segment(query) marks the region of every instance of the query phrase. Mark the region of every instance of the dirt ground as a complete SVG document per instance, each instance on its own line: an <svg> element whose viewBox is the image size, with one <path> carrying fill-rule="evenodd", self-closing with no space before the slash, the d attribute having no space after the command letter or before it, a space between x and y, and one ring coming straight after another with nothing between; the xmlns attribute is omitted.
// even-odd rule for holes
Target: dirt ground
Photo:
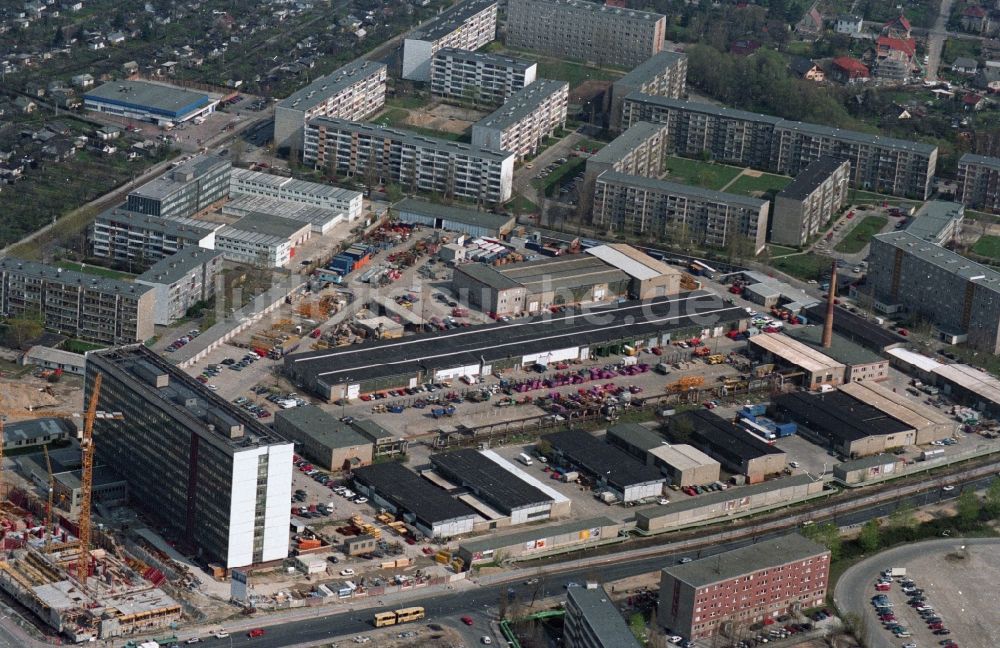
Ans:
<svg viewBox="0 0 1000 648"><path fill-rule="evenodd" d="M39 415L43 414L46 408L57 408L61 411L78 412L82 407L81 379L64 376L58 383L49 383L45 380L30 375L26 375L17 380L0 379L0 407L13 421L21 418L16 412L23 411L34 411Z"/></svg>
<svg viewBox="0 0 1000 648"><path fill-rule="evenodd" d="M446 104L436 104L425 110L413 109L409 110L406 122L408 125L453 133L463 133L475 122L484 117L487 113L457 106Z"/></svg>
<svg viewBox="0 0 1000 648"><path fill-rule="evenodd" d="M569 102L575 104L582 104L591 101L597 96L607 91L611 84L611 81L593 80L587 80L582 83L571 91L569 95Z"/></svg>

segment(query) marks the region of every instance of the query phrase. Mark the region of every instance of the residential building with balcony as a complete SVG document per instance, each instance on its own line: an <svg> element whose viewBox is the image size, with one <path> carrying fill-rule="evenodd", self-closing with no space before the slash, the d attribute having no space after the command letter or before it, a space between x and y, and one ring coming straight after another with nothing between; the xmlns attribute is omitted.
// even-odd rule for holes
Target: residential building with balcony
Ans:
<svg viewBox="0 0 1000 648"><path fill-rule="evenodd" d="M182 218L169 219L128 211L123 203L98 215L88 232L88 241L91 254L137 270L143 270L159 260L172 255L184 248L191 246L212 249L215 245L215 233L223 225L205 221Z"/></svg>
<svg viewBox="0 0 1000 648"><path fill-rule="evenodd" d="M166 218L189 218L218 204L228 196L232 164L229 159L217 155L203 154L186 161L147 183L128 193L126 207L129 211Z"/></svg>
<svg viewBox="0 0 1000 648"><path fill-rule="evenodd" d="M409 80L422 81L429 81L431 76L432 59L437 52L445 48L475 51L493 41L496 35L498 9L496 0L464 0L413 31L403 40L402 77Z"/></svg>
<svg viewBox="0 0 1000 648"><path fill-rule="evenodd" d="M957 172L958 184L956 199L967 207L995 212L1000 212L1000 158L966 153L959 159Z"/></svg>
<svg viewBox="0 0 1000 648"><path fill-rule="evenodd" d="M217 280L220 276L223 265L223 252L196 247L187 247L173 255L159 261L134 280L137 284L149 286L154 290L154 323L158 325L169 325L185 316L189 308L200 302L208 302L215 294Z"/></svg>
<svg viewBox="0 0 1000 648"><path fill-rule="evenodd" d="M850 162L826 157L813 162L797 175L794 181L776 195L771 223L771 242L784 245L802 246L836 215L847 199L850 175Z"/></svg>
<svg viewBox="0 0 1000 648"><path fill-rule="evenodd" d="M610 101L608 102L609 126L614 131L622 130L622 105L626 96L634 92L683 100L686 94L687 60L686 54L664 50L652 56L623 77L613 83L609 95Z"/></svg>
<svg viewBox="0 0 1000 648"><path fill-rule="evenodd" d="M588 202L592 197L597 177L607 171L652 178L660 178L666 170L666 163L669 135L667 125L649 122L637 122L611 142L586 159L584 178L580 191L580 199Z"/></svg>
<svg viewBox="0 0 1000 648"><path fill-rule="evenodd" d="M497 151L512 151L518 160L536 154L544 141L566 125L569 88L568 82L545 79L539 79L514 94L498 109L472 126L471 141L473 145Z"/></svg>
<svg viewBox="0 0 1000 648"><path fill-rule="evenodd" d="M469 102L476 104L503 105L513 94L532 84L537 78L537 63L504 55L451 48L445 48L438 51L432 59L430 81L432 94L447 99Z"/></svg>

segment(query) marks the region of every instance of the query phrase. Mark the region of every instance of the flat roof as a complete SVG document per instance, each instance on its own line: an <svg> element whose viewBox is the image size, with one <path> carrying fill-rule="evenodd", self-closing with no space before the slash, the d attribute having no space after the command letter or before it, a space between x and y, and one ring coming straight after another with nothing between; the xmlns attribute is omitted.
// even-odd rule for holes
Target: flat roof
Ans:
<svg viewBox="0 0 1000 648"><path fill-rule="evenodd" d="M234 213L245 214L255 212L279 217L316 226L324 227L332 223L334 224L345 217L344 212L335 210L272 197L249 194L237 194L223 206L223 213Z"/></svg>
<svg viewBox="0 0 1000 648"><path fill-rule="evenodd" d="M568 588L566 593L569 608L578 611L584 623L590 630L587 635L592 645L617 648L639 648L640 644L626 623L617 606L601 585L587 583L587 585Z"/></svg>
<svg viewBox="0 0 1000 648"><path fill-rule="evenodd" d="M452 497L426 480L397 462L392 461L353 469L353 478L376 491L383 498L391 502L397 507L415 516L422 522L429 526L450 520L477 517L477 513L472 508Z"/></svg>
<svg viewBox="0 0 1000 648"><path fill-rule="evenodd" d="M120 80L109 82L88 90L84 95L84 99L98 100L104 102L143 108L151 108L158 112L174 115L192 110L208 104L210 99L206 93L149 82L133 80Z"/></svg>
<svg viewBox="0 0 1000 648"><path fill-rule="evenodd" d="M637 519L649 520L713 506L726 502L747 499L753 496L771 492L786 488L791 488L813 483L817 480L806 474L795 474L761 482L757 484L733 487L720 491L712 491L696 497L676 499L667 504L635 512Z"/></svg>
<svg viewBox="0 0 1000 648"><path fill-rule="evenodd" d="M850 460L834 465L834 470L841 472L847 472L859 469L898 463L903 461L900 457L890 454L883 453Z"/></svg>
<svg viewBox="0 0 1000 648"><path fill-rule="evenodd" d="M495 535L460 543L460 549L472 554L479 553L499 548L523 545L528 542L540 539L546 539L586 530L590 531L604 527L617 526L621 524L607 517L597 517L583 520L572 520L561 524L539 527L503 535ZM590 537L594 537L593 532Z"/></svg>
<svg viewBox="0 0 1000 648"><path fill-rule="evenodd" d="M896 248L924 262L928 263L968 281L976 283L994 291L1000 291L1000 272L978 263L936 244L929 243L906 231L897 231L874 236L872 241Z"/></svg>
<svg viewBox="0 0 1000 648"><path fill-rule="evenodd" d="M959 165L968 164L984 166L998 170L1000 170L1000 158L969 153L965 153L960 158L958 163Z"/></svg>
<svg viewBox="0 0 1000 648"><path fill-rule="evenodd" d="M516 282L535 294L545 291L588 286L600 284L623 284L629 281L629 275L593 256L587 255L564 255L553 257L546 257L535 260L497 266L498 273Z"/></svg>
<svg viewBox="0 0 1000 648"><path fill-rule="evenodd" d="M490 505L499 507L503 513L508 515L514 510L530 506L550 503L553 499L545 493L524 481L499 465L496 461L474 449L462 449L455 451L431 455L430 460L435 469L446 477L472 489L476 495L485 499Z"/></svg>
<svg viewBox="0 0 1000 648"><path fill-rule="evenodd" d="M912 235L929 242L939 243L942 233L964 217L965 206L960 203L946 201L932 200L924 203L909 221L904 230Z"/></svg>
<svg viewBox="0 0 1000 648"><path fill-rule="evenodd" d="M839 363L852 366L887 361L884 357L838 333L833 333L830 347L825 349L822 345L823 325L808 325L807 326L789 327L784 327L784 334L804 344Z"/></svg>
<svg viewBox="0 0 1000 648"><path fill-rule="evenodd" d="M197 246L186 246L177 252L160 260L143 273L135 278L135 282L144 282L162 284L171 284L182 279L190 272L219 257L223 256L221 251L211 250Z"/></svg>
<svg viewBox="0 0 1000 648"><path fill-rule="evenodd" d="M925 355L905 348L900 347L886 350L887 354L915 367L926 372L934 372L945 364Z"/></svg>
<svg viewBox="0 0 1000 648"><path fill-rule="evenodd" d="M387 66L381 62L365 60L355 60L328 74L319 77L309 84L277 103L277 108L296 109L306 111L336 95L346 89L359 82L386 70Z"/></svg>
<svg viewBox="0 0 1000 648"><path fill-rule="evenodd" d="M275 413L275 420L280 419L293 426L303 434L325 447L332 450L360 446L371 445L371 441L346 423L341 422L337 417L314 405L307 404L302 406L280 410Z"/></svg>
<svg viewBox="0 0 1000 648"><path fill-rule="evenodd" d="M449 221L498 231L508 225L512 220L511 216L483 211L439 204L413 198L406 198L390 206L405 221L404 214L413 214L426 217L439 218L445 221Z"/></svg>
<svg viewBox="0 0 1000 648"><path fill-rule="evenodd" d="M85 355L46 346L42 345L34 345L25 352L25 356L29 363L33 360L39 360L81 368L85 367Z"/></svg>
<svg viewBox="0 0 1000 648"><path fill-rule="evenodd" d="M663 194L677 195L707 202L744 207L759 211L768 201L741 195L708 189L691 185L687 185L665 180L611 171L606 171L597 176L597 182L648 189Z"/></svg>
<svg viewBox="0 0 1000 648"><path fill-rule="evenodd" d="M880 351L889 346L905 342L905 338L894 331L885 328L873 321L842 308L836 308L834 319L834 331L851 338L858 339ZM807 316L809 322L822 326L826 319L826 303L815 303L805 307L804 312Z"/></svg>
<svg viewBox="0 0 1000 648"><path fill-rule="evenodd" d="M938 409L928 406L921 402L913 399L871 380L848 383L837 387L842 391L856 399L883 410L898 420L918 430L933 425L941 425L955 427L955 421L942 413Z"/></svg>
<svg viewBox="0 0 1000 648"><path fill-rule="evenodd" d="M845 366L830 357L795 339L781 333L773 334L764 333L752 336L748 340L749 344L759 347L791 364L813 373L832 371L839 371L843 373Z"/></svg>
<svg viewBox="0 0 1000 648"><path fill-rule="evenodd" d="M114 485L126 483L126 480L109 466L101 464L93 467L93 486L98 487ZM77 469L53 474L53 478L69 489L74 490L80 488L82 484L82 469ZM41 468L46 469L43 463Z"/></svg>
<svg viewBox="0 0 1000 648"><path fill-rule="evenodd" d="M572 11L578 11L582 13L593 13L617 16L624 18L633 18L648 21L657 21L666 17L662 14L595 3L584 0L535 0L535 6L548 4Z"/></svg>
<svg viewBox="0 0 1000 648"><path fill-rule="evenodd" d="M83 286L87 289L107 294L124 294L138 297L152 290L150 286L69 270L64 270L56 264L51 265L10 257L0 259L0 273L20 274L37 279L58 282L67 286L76 284Z"/></svg>
<svg viewBox="0 0 1000 648"><path fill-rule="evenodd" d="M777 396L774 400L775 404L789 413L802 424L835 440L848 443L874 436L885 436L903 433L915 428L896 419L883 410L856 399L841 390L826 393L814 394L803 392L791 392Z"/></svg>
<svg viewBox="0 0 1000 648"><path fill-rule="evenodd" d="M849 166L849 162L831 157L825 156L811 163L796 176L793 181L777 194L777 197L799 200L804 200L809 196L832 175L845 164Z"/></svg>
<svg viewBox="0 0 1000 648"><path fill-rule="evenodd" d="M688 444L670 444L663 443L649 450L650 454L678 470L686 470L703 466L714 465L718 466L719 462L700 450Z"/></svg>
<svg viewBox="0 0 1000 648"><path fill-rule="evenodd" d="M166 218L129 211L124 203L118 206L108 209L97 216L95 221L148 231L179 239L194 240L201 240L220 228L222 224L206 222L188 218Z"/></svg>
<svg viewBox="0 0 1000 648"><path fill-rule="evenodd" d="M260 212L251 212L219 232L217 236L229 238L244 238L234 231L278 238L286 241L299 235L310 228L308 223Z"/></svg>
<svg viewBox="0 0 1000 648"><path fill-rule="evenodd" d="M608 264L623 271L631 277L640 281L645 281L665 275L682 275L681 271L666 264L633 247L626 244L606 244L587 248L586 253L596 257Z"/></svg>
<svg viewBox="0 0 1000 648"><path fill-rule="evenodd" d="M634 68L627 74L612 84L630 88L640 86L656 76L663 73L667 69L673 67L682 61L686 61L687 57L685 53L662 50Z"/></svg>
<svg viewBox="0 0 1000 648"><path fill-rule="evenodd" d="M646 426L636 423L626 423L614 425L608 428L606 432L607 436L619 439L631 446L639 449L644 452L649 451L662 445L665 441L662 435Z"/></svg>
<svg viewBox="0 0 1000 648"><path fill-rule="evenodd" d="M714 413L703 409L698 409L676 415L668 420L668 427L687 419L691 423L694 433L693 441L696 445L699 440L709 446L711 450L729 458L730 461L742 463L768 455L784 454L783 451L747 433L735 425L732 421L725 419Z"/></svg>
<svg viewBox="0 0 1000 648"><path fill-rule="evenodd" d="M703 291L696 291L672 297L643 301L632 301L586 308L581 311L560 314L544 313L538 316L453 330L422 333L398 339L373 341L347 347L294 354L285 357L286 369L309 382L322 380L326 385L480 363L571 347L585 346L633 336L637 339L658 332L705 326L707 317L720 326L745 320L746 314L741 308L723 305L719 296Z"/></svg>
<svg viewBox="0 0 1000 648"><path fill-rule="evenodd" d="M351 424L354 427L362 434L375 441L385 439L395 439L399 436L394 434L374 421L369 419L362 418L358 419L354 419Z"/></svg>
<svg viewBox="0 0 1000 648"><path fill-rule="evenodd" d="M683 564L672 565L664 568L663 572L695 588L725 581L772 567L817 557L825 554L829 554L829 550L797 533L793 533L782 537L764 540L748 546L735 549L709 557Z"/></svg>
<svg viewBox="0 0 1000 648"><path fill-rule="evenodd" d="M592 475L604 478L609 484L623 489L633 485L650 483L665 480L658 470L639 461L623 451L602 441L583 430L564 430L545 435L543 438L564 455L575 465Z"/></svg>
<svg viewBox="0 0 1000 648"><path fill-rule="evenodd" d="M221 167L231 167L231 161L227 158L214 154L200 154L184 162L137 188L133 190L128 194L151 199L161 200L172 195L191 182L195 181Z"/></svg>
<svg viewBox="0 0 1000 648"><path fill-rule="evenodd" d="M416 29L406 36L406 40L414 40L435 41L459 29L466 20L491 7L496 8L497 0L466 0L440 13L434 18Z"/></svg>
<svg viewBox="0 0 1000 648"><path fill-rule="evenodd" d="M492 113L474 124L472 128L485 128L502 130L518 124L527 117L535 113L542 104L558 93L568 93L569 87L568 82L539 78L532 83L510 95L503 105L498 108Z"/></svg>
<svg viewBox="0 0 1000 648"><path fill-rule="evenodd" d="M612 164L616 163L651 138L660 133L666 134L668 127L664 124L655 123L646 121L638 121L609 143L587 159L587 164L593 163L598 164Z"/></svg>
<svg viewBox="0 0 1000 648"><path fill-rule="evenodd" d="M450 57L450 58L476 62L493 65L497 67L508 67L520 71L525 71L536 65L537 67L537 62L496 53L466 50L455 48L442 48L435 53L435 58L442 57Z"/></svg>
<svg viewBox="0 0 1000 648"><path fill-rule="evenodd" d="M257 184L276 190L281 190L286 194L294 194L289 197L282 197L281 200L294 201L297 195L315 198L349 201L362 198L362 193L358 191L344 188L329 184L313 182L294 178L234 167L231 173L231 186L241 182ZM237 196L241 193L238 186L233 191Z"/></svg>
<svg viewBox="0 0 1000 648"><path fill-rule="evenodd" d="M467 275L473 279L490 287L497 290L506 290L519 288L523 287L519 282L512 279L500 272L496 267L479 263L472 263L459 265L455 271Z"/></svg>
<svg viewBox="0 0 1000 648"><path fill-rule="evenodd" d="M983 370L963 364L943 364L932 370L935 374L973 393L987 401L1000 405L1000 381L994 376Z"/></svg>
<svg viewBox="0 0 1000 648"><path fill-rule="evenodd" d="M2 431L2 441L4 446L16 445L20 442L30 444L41 438L65 435L76 437L77 431L76 424L61 418L39 418L13 422L5 422Z"/></svg>

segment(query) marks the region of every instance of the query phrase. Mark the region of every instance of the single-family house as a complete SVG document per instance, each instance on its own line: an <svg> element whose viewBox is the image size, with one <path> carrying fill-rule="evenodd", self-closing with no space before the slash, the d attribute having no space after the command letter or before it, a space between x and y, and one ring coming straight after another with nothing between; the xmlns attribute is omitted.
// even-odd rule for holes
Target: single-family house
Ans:
<svg viewBox="0 0 1000 648"><path fill-rule="evenodd" d="M77 74L70 79L73 86L81 88L87 88L93 86L95 81L94 77L90 73Z"/></svg>
<svg viewBox="0 0 1000 648"><path fill-rule="evenodd" d="M815 63L810 59L799 57L794 57L790 63L790 69L798 78L810 81L820 82L825 80L825 72Z"/></svg>
<svg viewBox="0 0 1000 648"><path fill-rule="evenodd" d="M980 90L986 90L990 92L1000 92L1000 67L988 66L978 70L973 80L973 85Z"/></svg>
<svg viewBox="0 0 1000 648"><path fill-rule="evenodd" d="M834 58L831 63L830 75L833 80L848 85L866 82L870 79L871 75L867 66L858 59L850 57L843 56Z"/></svg>
<svg viewBox="0 0 1000 648"><path fill-rule="evenodd" d="M864 21L862 16L843 14L838 16L834 24L834 29L837 33L844 34L854 37L860 37L864 29Z"/></svg>
<svg viewBox="0 0 1000 648"><path fill-rule="evenodd" d="M992 22L990 12L981 6L973 5L965 8L962 13L960 20L960 24L963 31L981 35L992 31Z"/></svg>
<svg viewBox="0 0 1000 648"><path fill-rule="evenodd" d="M14 99L14 104L19 110L21 113L28 114L34 113L37 108L37 104L32 100L26 97L19 96Z"/></svg>
<svg viewBox="0 0 1000 648"><path fill-rule="evenodd" d="M900 15L884 24L881 31L882 35L892 38L907 39L911 38L911 25L904 15Z"/></svg>
<svg viewBox="0 0 1000 648"><path fill-rule="evenodd" d="M978 67L978 63L975 59L968 57L957 57L951 64L951 70L957 74L974 75L977 71Z"/></svg>

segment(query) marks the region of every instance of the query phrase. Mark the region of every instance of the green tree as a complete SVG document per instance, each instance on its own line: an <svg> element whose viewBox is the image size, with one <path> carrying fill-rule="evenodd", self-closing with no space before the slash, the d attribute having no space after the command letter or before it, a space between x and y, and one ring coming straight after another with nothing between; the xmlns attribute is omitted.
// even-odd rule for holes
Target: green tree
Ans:
<svg viewBox="0 0 1000 648"><path fill-rule="evenodd" d="M630 615L628 622L630 631L640 643L644 642L646 633L646 624L644 616L641 612L637 612Z"/></svg>
<svg viewBox="0 0 1000 648"><path fill-rule="evenodd" d="M802 534L807 537L824 546L831 552L831 559L836 560L842 555L842 540L838 527L832 523L826 523L824 524L812 525L802 529Z"/></svg>
<svg viewBox="0 0 1000 648"><path fill-rule="evenodd" d="M1000 478L995 478L987 488L983 508L987 515L991 518L995 518L1000 516Z"/></svg>
<svg viewBox="0 0 1000 648"><path fill-rule="evenodd" d="M980 510L980 502L973 490L969 489L963 491L958 498L957 503L957 512L958 524L960 528L969 528L974 525L978 519Z"/></svg>
<svg viewBox="0 0 1000 648"><path fill-rule="evenodd" d="M41 335L44 330L44 325L42 317L29 314L26 314L21 316L8 319L6 323L5 342L7 346L16 349L23 348L27 343Z"/></svg>
<svg viewBox="0 0 1000 648"><path fill-rule="evenodd" d="M878 550L881 543L879 524L877 520L869 520L862 528L858 538L859 545L867 553L872 553Z"/></svg>
<svg viewBox="0 0 1000 648"><path fill-rule="evenodd" d="M894 512L889 516L889 523L892 528L901 531L908 536L918 524L915 515L915 509L912 504L905 502L900 504Z"/></svg>

